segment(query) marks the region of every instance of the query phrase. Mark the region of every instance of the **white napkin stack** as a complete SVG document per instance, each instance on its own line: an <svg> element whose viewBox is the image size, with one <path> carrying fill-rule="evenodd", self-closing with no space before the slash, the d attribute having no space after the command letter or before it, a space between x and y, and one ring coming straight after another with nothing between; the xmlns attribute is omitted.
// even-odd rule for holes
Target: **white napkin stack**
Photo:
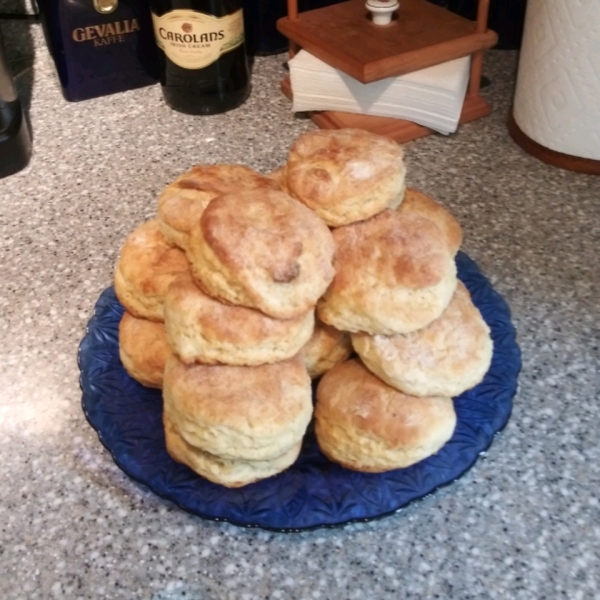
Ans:
<svg viewBox="0 0 600 600"><path fill-rule="evenodd" d="M367 84L363 84L305 51L301 50L289 63L293 100L292 110L296 112L327 110L406 119L444 134L456 132L469 80L470 57L461 58L397 77L388 78Z"/></svg>

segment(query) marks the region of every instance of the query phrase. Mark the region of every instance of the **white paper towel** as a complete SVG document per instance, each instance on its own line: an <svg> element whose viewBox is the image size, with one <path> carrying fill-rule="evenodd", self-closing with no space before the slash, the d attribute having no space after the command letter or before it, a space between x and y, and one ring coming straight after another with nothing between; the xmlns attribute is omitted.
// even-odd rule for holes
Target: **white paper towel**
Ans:
<svg viewBox="0 0 600 600"><path fill-rule="evenodd" d="M600 0L529 0L528 4L516 86L513 113L516 123L525 134L538 143L550 149L570 155L591 159L600 159Z"/></svg>

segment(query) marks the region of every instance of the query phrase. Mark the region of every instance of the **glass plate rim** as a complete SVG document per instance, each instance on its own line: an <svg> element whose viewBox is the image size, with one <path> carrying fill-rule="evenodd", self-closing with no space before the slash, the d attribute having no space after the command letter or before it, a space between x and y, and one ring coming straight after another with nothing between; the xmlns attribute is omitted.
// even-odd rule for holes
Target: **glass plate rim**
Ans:
<svg viewBox="0 0 600 600"><path fill-rule="evenodd" d="M132 480L161 499L173 504L182 510L205 520L229 524L247 529L260 529L273 532L286 533L296 533L321 529L334 529L357 523L366 523L382 519L397 513L412 505L434 494L439 490L451 485L473 467L483 453L487 452L498 435L505 429L512 413L512 399L517 392L518 378L521 368L521 352L516 339L516 330L512 322L510 308L504 299L493 287L474 261L460 250L455 258L474 275L482 279L501 307L505 312L508 325L506 333L511 335L512 348L514 355L513 384L509 399L510 406L506 416L502 423L491 435L485 447L476 454L455 477L434 487L428 491L403 503L395 508L372 516L352 518L333 523L317 523L313 525L297 527L280 527L242 521L229 517L218 517L193 510L169 496L156 490L143 479L130 472L93 422L86 405L86 394L82 361L82 350L98 317L98 307L105 295L113 289L109 286L100 294L94 306L93 314L86 327L86 332L78 347L77 361L80 372L79 382L82 393L81 403L83 412L89 424L96 433L100 442L109 453L116 465Z"/></svg>

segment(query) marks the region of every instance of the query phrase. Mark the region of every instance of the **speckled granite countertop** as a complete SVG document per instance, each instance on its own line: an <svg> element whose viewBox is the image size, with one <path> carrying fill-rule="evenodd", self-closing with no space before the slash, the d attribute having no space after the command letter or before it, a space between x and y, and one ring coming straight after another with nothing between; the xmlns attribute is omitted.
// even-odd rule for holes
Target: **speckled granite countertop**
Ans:
<svg viewBox="0 0 600 600"><path fill-rule="evenodd" d="M163 104L158 86L72 105L63 100L37 26L25 37L17 29L25 24L7 27L12 61L26 69L18 78L22 96L29 105L34 134L34 156L27 170L0 182L0 365L0 464L0 599L89 598L175 600L470 598L600 598L600 447L597 431L600 392L599 307L600 178L553 169L524 154L508 137L505 125L514 79L515 53L491 52L484 69L492 84L484 91L495 107L492 117L461 128L453 137L434 136L406 145L409 183L446 203L465 227L465 248L511 305L523 355L523 368L511 422L480 461L461 480L397 514L376 522L298 534L276 534L205 521L185 513L129 480L115 465L82 415L76 353L97 296L110 284L116 256L127 233L154 213L157 191L193 162L240 161L265 172L283 163L291 141L313 123L294 118L278 90L282 56L257 60L251 98L242 108L222 116L196 119L172 112Z"/></svg>

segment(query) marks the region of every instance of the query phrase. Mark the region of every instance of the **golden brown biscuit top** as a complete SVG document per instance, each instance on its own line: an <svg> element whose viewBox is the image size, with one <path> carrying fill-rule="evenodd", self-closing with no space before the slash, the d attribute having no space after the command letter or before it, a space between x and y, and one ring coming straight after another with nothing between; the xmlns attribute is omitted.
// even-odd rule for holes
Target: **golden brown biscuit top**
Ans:
<svg viewBox="0 0 600 600"><path fill-rule="evenodd" d="M297 279L301 272L301 257L308 252L314 253L314 260L328 272L332 269L329 260L333 251L333 241L328 227L315 213L283 192L266 190L262 191L249 191L219 196L212 201L202 215L200 223L203 238L221 262L238 269L258 269L266 273L274 283L290 283Z"/></svg>
<svg viewBox="0 0 600 600"><path fill-rule="evenodd" d="M488 336L487 326L483 323L480 313L473 303L469 292L462 282L458 281L454 295L441 317L435 320L426 327L410 334L395 336L382 340L385 348L393 347L398 353L398 359L402 359L402 352L406 352L412 360L422 363L431 362L437 351L445 353L444 349L451 345L453 349L452 355L446 357L447 362L456 363L459 368L464 367L465 362L470 362L479 358L471 356L474 341ZM379 336L375 336L375 344L378 344Z"/></svg>
<svg viewBox="0 0 600 600"><path fill-rule="evenodd" d="M124 278L135 285L144 293L151 294L155 293L164 294L172 280L177 274L188 270L189 266L185 255L181 250L170 245L161 231L157 220L151 220L137 227L126 239L121 251L118 267Z"/></svg>
<svg viewBox="0 0 600 600"><path fill-rule="evenodd" d="M188 231L193 223L198 221L207 205L217 194L192 190L184 190L180 188L171 189L167 188L159 199L158 216L166 223L177 230L185 232Z"/></svg>
<svg viewBox="0 0 600 600"><path fill-rule="evenodd" d="M357 195L377 185L380 180L396 174L402 169L403 149L391 139L355 129L313 131L300 136L291 147L286 168L286 185L293 196L306 199L315 204L334 204L345 201L346 197Z"/></svg>
<svg viewBox="0 0 600 600"><path fill-rule="evenodd" d="M164 220L177 229L183 231L189 230L190 224L198 218L211 199L221 194L251 189L262 190L279 190L279 184L274 180L242 165L218 164L216 165L196 165L176 179L173 183L166 187L159 199L159 213Z"/></svg>
<svg viewBox="0 0 600 600"><path fill-rule="evenodd" d="M447 398L409 396L389 386L367 370L359 360L349 360L333 368L324 375L317 388L317 417L321 416L331 423L343 427L350 427L384 440L390 447L419 447L430 429L435 429L439 420L446 420L450 406Z"/></svg>
<svg viewBox="0 0 600 600"><path fill-rule="evenodd" d="M240 306L225 304L205 294L194 282L189 273L184 273L176 278L169 288L165 302L170 309L185 311L188 315L192 315L205 340L231 344L241 344L246 345L253 341L260 341L274 335L283 335L286 331L299 326L307 317L306 312L295 318L286 320L274 319L257 310Z"/></svg>
<svg viewBox="0 0 600 600"><path fill-rule="evenodd" d="M413 289L419 289L435 285L440 282L447 270L450 254L441 231L432 221L415 214L401 214L392 210L386 210L371 219L337 228L333 232L336 249L334 260L336 275L332 284L335 288L346 287L356 275L357 270L366 269L376 274L385 287L402 286Z"/></svg>
<svg viewBox="0 0 600 600"><path fill-rule="evenodd" d="M250 429L258 435L270 432L275 434L307 410L305 393L294 393L294 390L310 390L310 379L302 362L296 358L272 364L251 367L220 365L185 365L175 357L171 357L167 363L164 376L164 389L168 389L168 400L172 408L188 419L194 419L194 415L200 414L202 421L208 422L217 427L221 424L244 430Z"/></svg>
<svg viewBox="0 0 600 600"><path fill-rule="evenodd" d="M215 165L196 165L177 179L174 185L182 189L191 189L199 191L208 192L218 195L245 189L278 189L277 183L268 177L242 165L219 164Z"/></svg>
<svg viewBox="0 0 600 600"><path fill-rule="evenodd" d="M411 213L418 214L431 220L438 226L446 238L448 246L454 256L462 244L462 230L460 225L451 213L443 206L428 196L414 189L407 189L405 193L403 201L397 209L399 213Z"/></svg>

